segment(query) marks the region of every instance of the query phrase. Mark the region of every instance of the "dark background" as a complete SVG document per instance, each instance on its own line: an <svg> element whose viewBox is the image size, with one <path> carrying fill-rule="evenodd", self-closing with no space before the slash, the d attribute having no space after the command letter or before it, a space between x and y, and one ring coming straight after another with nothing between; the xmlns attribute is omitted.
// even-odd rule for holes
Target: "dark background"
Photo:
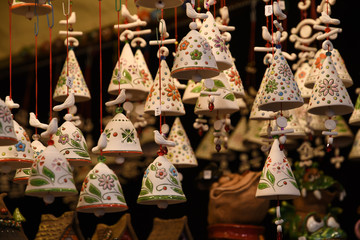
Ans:
<svg viewBox="0 0 360 240"><path fill-rule="evenodd" d="M207 226L208 184L198 179L199 174L210 162L198 158L199 166L196 168L180 170L184 176L183 189L188 200L185 204L171 205L165 210L161 210L154 206L137 205L136 200L141 187L141 176L122 185L131 216L133 226L139 239L146 239L151 230L153 217L168 218L176 218L186 215L188 217L190 229L195 239L206 239L207 233ZM262 63L263 53L253 53L250 38L251 34L250 21L250 6L244 1L229 0L225 1L230 11L230 25L235 26L237 30L232 33L232 39L230 43L230 50L236 59L236 65L246 89L259 86L265 67ZM332 8L332 17L340 19L343 31L336 40L332 41L344 59L348 70L354 81L354 85L347 89L355 104L356 99L355 89L360 86L358 82L360 77L359 44L357 34L359 21L356 15L359 8L354 5L358 1L338 1ZM94 137L96 142L99 130L99 63L98 32L94 31L85 35L81 41L81 46L74 50L92 95L91 105L87 102L78 104L78 113L85 118L92 117L94 125ZM339 220L342 227L348 234L350 239L356 239L353 232L354 224L360 217L357 211L360 197L358 193L360 183L358 177L359 163L345 160L341 168L337 170L329 161L333 153L329 153L318 162L325 173L332 176L343 184L347 192L347 196L343 202L335 202L334 205L341 207L344 211ZM35 71L33 49L24 50L19 56L14 56L13 73L13 86L17 87L12 96L19 105L28 111L35 111ZM17 206L28 221L22 225L29 239L35 238L40 220L41 214L49 213L58 216L71 208L59 198L52 205L45 205L41 199L26 196L19 198L4 198L11 213ZM111 97L107 94L107 88L117 57L117 35L112 31L108 29L112 26L104 26L102 45L103 73L103 103ZM49 103L49 70L47 45L39 46L39 64L38 68L39 90L39 119L43 122L47 122ZM79 213L78 215L83 235L87 238L92 236L97 223L114 224L124 213L106 214L103 218L98 218L91 214ZM62 39L56 39L53 44L53 83L54 87L66 57L66 50L62 43ZM193 106L185 105L187 114L180 118L195 150L201 138L193 128L192 124L196 117L193 113ZM258 1L256 7L257 12L254 38L256 46L264 46L265 42L261 37L261 26L265 25L264 6L263 1ZM284 23L285 29L289 32L291 27L295 27L300 18L300 12L297 7L298 1L288 1L286 3L288 19ZM155 77L159 61L155 61L157 48L148 46L143 51L147 59L149 68ZM0 69L1 96L2 100L8 95L9 83L8 66ZM178 31L179 41L189 30L187 26L190 20L179 14L179 26ZM271 216L267 216L262 225L266 227L266 239L275 239L275 226L271 224ZM174 36L172 10L164 10L164 18L167 22L170 36ZM255 75L248 74L245 69L249 62L253 58L257 71ZM293 43L288 42L282 46L284 50L290 53L299 51L293 49ZM236 172L238 168L238 161L229 162L230 171ZM149 25L153 30L158 26L154 15ZM237 113L232 116L232 125L236 125L240 115ZM341 154L346 158L350 150L350 147L341 149ZM288 152L293 159L297 159L297 151ZM167 61L171 68L172 57L168 57ZM174 119L168 116L167 121L170 125ZM153 34L145 40L156 39ZM351 127L355 136L357 127ZM240 3L244 3L242 7L238 7ZM170 51L175 50L169 46Z"/></svg>

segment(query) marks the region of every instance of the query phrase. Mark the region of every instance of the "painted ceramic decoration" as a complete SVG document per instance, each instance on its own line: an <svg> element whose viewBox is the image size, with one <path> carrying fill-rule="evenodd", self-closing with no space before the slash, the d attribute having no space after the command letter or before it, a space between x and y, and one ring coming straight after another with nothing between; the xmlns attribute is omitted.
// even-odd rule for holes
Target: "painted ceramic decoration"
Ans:
<svg viewBox="0 0 360 240"><path fill-rule="evenodd" d="M82 212L93 213L100 216L106 213L113 212L119 212L124 211L128 209L124 196L123 191L118 178L114 172L103 162L98 162L90 172L89 172L84 180L81 190L76 211Z"/></svg>
<svg viewBox="0 0 360 240"><path fill-rule="evenodd" d="M295 178L294 177L291 167L283 151L280 150L279 145L279 140L275 138L269 154L266 160L260 179L257 189L256 193L256 197L277 200L287 200L295 198L300 196L300 192Z"/></svg>
<svg viewBox="0 0 360 240"><path fill-rule="evenodd" d="M161 60L160 67L158 71L153 84L148 95L145 103L144 112L151 115L155 115L155 113L160 106L161 115L166 116L177 116L184 115L185 111L184 106L182 102L180 93L175 84L174 79L170 75L170 71L168 66L165 60Z"/></svg>
<svg viewBox="0 0 360 240"><path fill-rule="evenodd" d="M199 32L195 30L191 30L181 41L178 47L175 55L174 60L173 66L171 72L171 76L178 79L190 80L191 79L198 83L202 79L209 78L217 76L219 72L215 58L211 50L211 47L209 43L206 38L202 36Z"/></svg>
<svg viewBox="0 0 360 240"><path fill-rule="evenodd" d="M126 89L126 96L129 101L137 101L144 100L149 92L149 87L148 89L149 82L142 76L137 64L133 53L129 43L126 43L123 47L120 57L120 65L118 61L114 68L113 72L108 89L109 94L118 96L119 93L119 89Z"/></svg>
<svg viewBox="0 0 360 240"><path fill-rule="evenodd" d="M234 61L232 61L232 65L230 68L223 71L225 74L229 83L230 88L231 90L234 94L236 98L244 98L245 96L245 92L243 84L241 78L237 69Z"/></svg>
<svg viewBox="0 0 360 240"><path fill-rule="evenodd" d="M195 105L194 112L196 115L213 116L220 116L233 113L240 110L236 100L235 96L231 90L228 82L224 73L220 73L217 77L212 78L214 85L212 89L207 88L203 82L202 91L211 92L215 92L219 94L218 96L214 95L210 96L206 94L200 94ZM213 109L210 109L209 102L209 98L214 97L213 105Z"/></svg>
<svg viewBox="0 0 360 240"><path fill-rule="evenodd" d="M298 85L301 95L305 102L308 102L310 97L311 97L312 89L307 87L306 88L304 84L309 74L311 67L308 62L305 62L301 64L294 74L294 78Z"/></svg>
<svg viewBox="0 0 360 240"><path fill-rule="evenodd" d="M17 139L18 139L16 144L7 146L0 146L0 169L4 170L7 168L14 170L18 168L22 168L31 167L34 160L33 157L33 152L30 146L30 139L24 128L22 128L14 119L12 121L14 125L14 129Z"/></svg>
<svg viewBox="0 0 360 240"><path fill-rule="evenodd" d="M195 155L197 159L209 160L213 160L213 155L216 151L215 145L214 142L214 134L213 136L214 131L214 127L212 126L211 126L200 142L195 151ZM224 147L221 147L221 150L217 153L225 155L229 153L229 150Z"/></svg>
<svg viewBox="0 0 360 240"><path fill-rule="evenodd" d="M316 80L315 84L313 88L312 95L309 101L309 106L307 111L312 114L323 115L327 115L330 109L333 115L343 115L348 114L352 112L354 108L349 95L341 79L340 79L335 67L329 55L325 58L320 64L319 62L321 71Z"/></svg>
<svg viewBox="0 0 360 240"><path fill-rule="evenodd" d="M174 122L170 131L168 138L168 140L173 141L177 144L173 147L168 148L168 152L165 156L175 167L180 168L191 167L195 167L198 165L196 157L191 145L190 141L182 124L179 117L177 117Z"/></svg>
<svg viewBox="0 0 360 240"><path fill-rule="evenodd" d="M210 45L211 49L216 61L218 69L221 71L228 69L232 66L233 66L233 62L231 56L230 57L230 52L216 24L214 17L210 11L207 11L206 14L208 17L204 19L200 29L199 32L204 38L208 40L208 42Z"/></svg>
<svg viewBox="0 0 360 240"><path fill-rule="evenodd" d="M305 82L305 86L309 88L312 88L319 77L322 77L322 72L323 68L322 67L326 58L326 54L327 50L322 49L322 48L318 50L318 51L315 55L313 64L311 65L311 69L309 74ZM331 59L338 74L343 83L346 88L350 87L353 85L353 81L346 68L345 63L338 50L334 48L331 52Z"/></svg>
<svg viewBox="0 0 360 240"><path fill-rule="evenodd" d="M353 160L356 161L360 160L360 129L359 129L356 134L355 139L354 139L352 147L348 157L349 160Z"/></svg>
<svg viewBox="0 0 360 240"><path fill-rule="evenodd" d="M103 154L106 155L118 157L135 157L140 155L143 153L141 147L140 142L138 138L138 134L131 121L122 113L117 113L112 119L105 127L104 132L107 138L107 145L102 151ZM100 152L93 152L97 154Z"/></svg>
<svg viewBox="0 0 360 240"><path fill-rule="evenodd" d="M229 149L239 152L245 152L249 150L244 144L244 138L247 128L247 117L245 116L241 116L240 120L239 120L234 129L229 137L228 142L227 144Z"/></svg>
<svg viewBox="0 0 360 240"><path fill-rule="evenodd" d="M75 97L75 102L80 102L89 101L91 98L90 92L88 88L80 67L73 50L69 48L68 58L65 62L62 69L61 73L54 91L53 98L56 101L60 102L64 102L67 97L69 93L73 93ZM70 86L67 82L67 79L71 79Z"/></svg>
<svg viewBox="0 0 360 240"><path fill-rule="evenodd" d="M148 205L158 205L160 208L165 207L169 204L174 204L186 202L186 198L183 192L177 169L163 156L158 156L148 167L145 171L142 181L142 186L136 203Z"/></svg>
<svg viewBox="0 0 360 240"><path fill-rule="evenodd" d="M184 0L161 0L163 1L155 0L135 0L136 7L137 6L141 6L147 8L160 8L164 9L177 7L182 5L184 2Z"/></svg>
<svg viewBox="0 0 360 240"><path fill-rule="evenodd" d="M54 145L66 158L72 166L77 166L86 165L91 163L90 155L89 154L88 149L85 138L81 130L77 127L70 121L65 121L58 129L56 133L52 137L53 142L54 140Z"/></svg>
<svg viewBox="0 0 360 240"><path fill-rule="evenodd" d="M134 58L140 72L141 78L142 78L142 82L147 90L148 91L150 91L150 89L153 84L153 79L150 71L148 67L143 54L140 48L138 48L135 52Z"/></svg>
<svg viewBox="0 0 360 240"><path fill-rule="evenodd" d="M16 170L13 180L14 183L21 184L27 184L31 173L31 168L20 168Z"/></svg>
<svg viewBox="0 0 360 240"><path fill-rule="evenodd" d="M259 109L267 111L275 111L286 110L299 107L304 104L304 102L301 96L297 83L295 82L293 74L280 48L277 48L274 55L272 63L269 67L269 71L267 77L262 80L265 81L264 86L261 90L260 95Z"/></svg>
<svg viewBox="0 0 360 240"><path fill-rule="evenodd" d="M44 151L46 147L43 144L43 143L36 139L31 142L31 147L33 151L33 158L35 159Z"/></svg>
<svg viewBox="0 0 360 240"><path fill-rule="evenodd" d="M360 126L360 95L357 96L359 97L357 97L353 112L352 113L349 119L349 124L353 126Z"/></svg>
<svg viewBox="0 0 360 240"><path fill-rule="evenodd" d="M195 105L196 102L198 97L199 97L201 89L202 89L202 84L203 80L199 81L201 82L196 82L192 80L188 80L188 81L187 85L183 94L182 101L185 104Z"/></svg>
<svg viewBox="0 0 360 240"><path fill-rule="evenodd" d="M44 201L47 197L50 203L54 196L55 197L60 197L72 195L76 195L78 192L74 184L73 175L72 170L68 162L64 156L56 149L54 145L48 145L44 151L35 160L31 168L31 171L28 183L25 191L25 195L37 197L44 197Z"/></svg>
<svg viewBox="0 0 360 240"><path fill-rule="evenodd" d="M354 135L352 131L348 125L345 120L342 116L338 115L339 116L335 116L334 119L336 122L336 128L333 130L339 134L332 136L333 138L333 146L335 147L344 148L349 146L353 143L354 137ZM328 136L325 137L328 138Z"/></svg>
<svg viewBox="0 0 360 240"><path fill-rule="evenodd" d="M10 110L2 99L0 99L0 146L6 146L16 144L18 141L14 131L14 126L12 114Z"/></svg>
<svg viewBox="0 0 360 240"><path fill-rule="evenodd" d="M51 13L52 9L51 5L50 5L47 3L42 4L38 3L37 2L36 6L34 2L24 2L17 0L13 0L11 7L12 14L13 13L19 15L25 16L28 19L32 19L35 15L35 6L36 8L36 12L39 16L49 14Z"/></svg>

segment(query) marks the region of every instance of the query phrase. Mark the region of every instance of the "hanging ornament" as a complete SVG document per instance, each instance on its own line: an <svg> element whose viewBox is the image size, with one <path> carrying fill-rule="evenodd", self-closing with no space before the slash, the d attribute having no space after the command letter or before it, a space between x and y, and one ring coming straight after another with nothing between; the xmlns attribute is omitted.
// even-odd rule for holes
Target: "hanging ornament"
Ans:
<svg viewBox="0 0 360 240"><path fill-rule="evenodd" d="M360 160L360 130L357 131L357 132L351 148L351 150L348 156L348 159L354 161L356 161Z"/></svg>
<svg viewBox="0 0 360 240"><path fill-rule="evenodd" d="M349 119L349 124L353 126L360 126L360 95L358 95L354 108L354 109ZM360 89L356 89L356 93L360 94Z"/></svg>
<svg viewBox="0 0 360 240"><path fill-rule="evenodd" d="M308 62L304 62L299 66L294 74L294 79L297 83L300 91L301 92L301 96L304 100L304 102L308 102L310 97L311 97L312 89L310 88L305 87L305 81L307 78L309 74L310 70L310 66Z"/></svg>
<svg viewBox="0 0 360 240"><path fill-rule="evenodd" d="M202 84L203 80L199 81L200 82L195 82L192 80L188 80L187 85L183 94L182 101L185 104L193 105L196 104L197 99L199 96L202 88Z"/></svg>
<svg viewBox="0 0 360 240"><path fill-rule="evenodd" d="M40 16L45 15L51 13L52 9L52 6L48 3L45 2L47 1L40 1L37 3L33 1L33 2L14 0L13 1L11 5L11 12L15 14L24 16L25 17L30 20L36 15Z"/></svg>
<svg viewBox="0 0 360 240"><path fill-rule="evenodd" d="M28 183L29 178L31 174L31 168L20 168L15 171L15 174L13 178L13 182L17 184L22 184L24 185Z"/></svg>
<svg viewBox="0 0 360 240"><path fill-rule="evenodd" d="M3 146L12 145L17 143L18 141L16 135L14 131L14 122L11 111L2 99L0 99L0 145Z"/></svg>
<svg viewBox="0 0 360 240"><path fill-rule="evenodd" d="M345 148L351 146L354 140L354 135L352 131L346 122L343 116L340 115L336 116L335 115L334 119L336 123L336 127L333 132L337 132L337 134L333 136L333 146L336 148ZM328 137L330 136L326 136L326 139L330 138Z"/></svg>

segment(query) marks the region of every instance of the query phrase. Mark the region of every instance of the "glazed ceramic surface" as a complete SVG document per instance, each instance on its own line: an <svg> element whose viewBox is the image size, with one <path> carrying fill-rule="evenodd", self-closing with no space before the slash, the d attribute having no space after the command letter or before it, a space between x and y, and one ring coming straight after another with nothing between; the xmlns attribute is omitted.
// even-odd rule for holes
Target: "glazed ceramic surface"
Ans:
<svg viewBox="0 0 360 240"><path fill-rule="evenodd" d="M12 114L10 110L2 99L0 99L0 146L4 146L16 144L18 142L14 129L14 124Z"/></svg>

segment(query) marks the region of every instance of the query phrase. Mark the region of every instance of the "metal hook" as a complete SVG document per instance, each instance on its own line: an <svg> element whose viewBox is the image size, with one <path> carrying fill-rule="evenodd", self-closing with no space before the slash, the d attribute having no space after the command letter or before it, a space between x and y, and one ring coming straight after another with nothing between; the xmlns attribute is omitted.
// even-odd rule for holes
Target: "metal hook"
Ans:
<svg viewBox="0 0 360 240"><path fill-rule="evenodd" d="M52 28L54 25L54 10L53 6L50 1L50 0L48 2L48 3L51 7L52 13L51 12L52 18L52 22L50 26L49 18L48 14L46 14L47 18L47 23L49 28Z"/></svg>
<svg viewBox="0 0 360 240"><path fill-rule="evenodd" d="M67 8L67 12L65 12L65 4L63 1L62 4L63 14L66 18L70 13L70 0L68 0Z"/></svg>
<svg viewBox="0 0 360 240"><path fill-rule="evenodd" d="M39 17L36 10L38 2L38 0L35 1L34 13L36 17L37 18L35 23L34 24L34 30L35 36L38 36L39 30Z"/></svg>
<svg viewBox="0 0 360 240"><path fill-rule="evenodd" d="M122 11L121 10L122 5L121 4L121 0L119 0L120 5L119 3L120 7L118 9L118 0L115 0L115 10L118 12Z"/></svg>

